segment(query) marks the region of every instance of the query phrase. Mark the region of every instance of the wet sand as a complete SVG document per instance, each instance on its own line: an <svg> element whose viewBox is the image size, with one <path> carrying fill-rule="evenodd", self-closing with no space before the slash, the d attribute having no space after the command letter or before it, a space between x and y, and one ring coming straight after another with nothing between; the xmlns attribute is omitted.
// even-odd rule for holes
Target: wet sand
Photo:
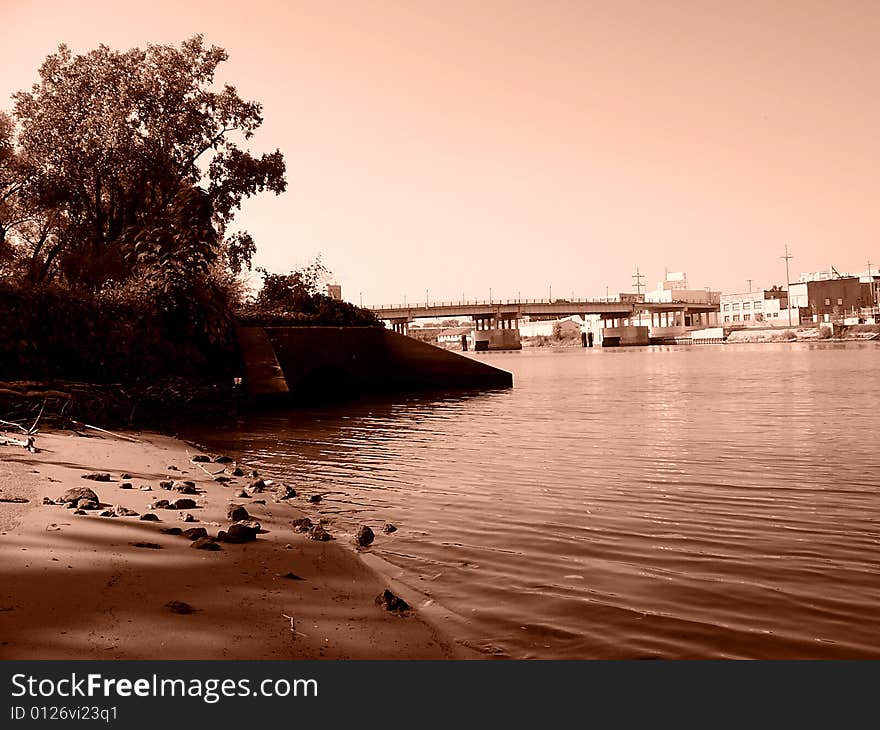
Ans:
<svg viewBox="0 0 880 730"><path fill-rule="evenodd" d="M65 432L38 434L39 453L33 454L18 446L0 446L0 498L24 497L28 503L0 502L0 659L443 659L475 656L427 620L418 605L406 615L393 614L376 605L375 599L389 584L366 564L349 544L351 537L327 526L335 541L319 542L293 530L291 520L309 515L307 484L290 484L301 494L289 502L274 502L271 489L247 499L232 496L252 480L245 476L221 485L189 460L197 452L182 441L155 434L130 434L139 444L111 437L83 437ZM187 537L162 534L164 527L205 527L211 536L230 525L226 515L229 502L243 504L264 530L253 543L223 544L218 552L193 549ZM137 517L100 517L97 510L81 516L60 505L43 505L44 496L54 500L70 487L90 487L103 504L157 514L159 522L142 521ZM187 510L199 521L184 524L178 510L146 509L150 501L188 496L160 489L159 481L171 479L196 482L198 509ZM112 482L98 482L81 478L89 472L110 472ZM175 601L188 603L195 611L187 614L176 613L167 606ZM131 473L133 489L121 489L122 473ZM211 473L223 468L223 464L203 464ZM152 543L159 548L137 547L131 543ZM373 525L379 541L384 535Z"/></svg>

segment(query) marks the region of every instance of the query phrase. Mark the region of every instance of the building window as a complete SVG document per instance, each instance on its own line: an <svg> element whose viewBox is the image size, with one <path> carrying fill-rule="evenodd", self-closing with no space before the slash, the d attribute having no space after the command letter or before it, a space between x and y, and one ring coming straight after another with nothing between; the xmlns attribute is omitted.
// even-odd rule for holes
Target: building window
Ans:
<svg viewBox="0 0 880 730"><path fill-rule="evenodd" d="M746 301L742 303L742 306L743 310L750 310L751 308L751 302Z"/></svg>
<svg viewBox="0 0 880 730"><path fill-rule="evenodd" d="M733 303L732 308L735 312L736 311L740 309L740 303L736 302L738 303Z"/></svg>
<svg viewBox="0 0 880 730"><path fill-rule="evenodd" d="M736 314L734 315L733 316L733 321L740 321L740 315Z"/></svg>
<svg viewBox="0 0 880 730"><path fill-rule="evenodd" d="M829 298L825 298L824 301L825 306L830 306L831 303Z"/></svg>
<svg viewBox="0 0 880 730"><path fill-rule="evenodd" d="M761 310L763 305L762 306L762 301L755 301L754 304L754 309L759 310Z"/></svg>
<svg viewBox="0 0 880 730"><path fill-rule="evenodd" d="M751 319L751 315L749 314L744 314L743 316L743 320L749 320Z"/></svg>
<svg viewBox="0 0 880 730"><path fill-rule="evenodd" d="M725 315L724 317L724 321L727 322L731 321L730 320L730 316L729 315Z"/></svg>
<svg viewBox="0 0 880 730"><path fill-rule="evenodd" d="M837 300L837 304L839 305L843 305L843 300L842 298L838 298Z"/></svg>
<svg viewBox="0 0 880 730"><path fill-rule="evenodd" d="M723 306L723 310L725 311L729 311L730 309L730 305L729 303L725 303Z"/></svg>

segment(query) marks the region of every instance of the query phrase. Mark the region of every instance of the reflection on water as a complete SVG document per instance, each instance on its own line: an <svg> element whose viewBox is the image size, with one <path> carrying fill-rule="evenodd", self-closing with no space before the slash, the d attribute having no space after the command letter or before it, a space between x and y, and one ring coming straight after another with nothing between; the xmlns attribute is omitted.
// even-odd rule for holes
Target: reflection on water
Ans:
<svg viewBox="0 0 880 730"><path fill-rule="evenodd" d="M515 389L465 397L420 398L251 417L209 438L212 447L237 452L264 470L325 496L319 514L336 517L340 529L364 521L376 529L388 520L401 528L392 536L379 535L373 551L404 570L405 580L463 618L469 642L491 653L541 658L696 657L880 657L880 479L876 471L880 346L868 344L792 344L554 351L536 350L479 356L515 374Z"/></svg>

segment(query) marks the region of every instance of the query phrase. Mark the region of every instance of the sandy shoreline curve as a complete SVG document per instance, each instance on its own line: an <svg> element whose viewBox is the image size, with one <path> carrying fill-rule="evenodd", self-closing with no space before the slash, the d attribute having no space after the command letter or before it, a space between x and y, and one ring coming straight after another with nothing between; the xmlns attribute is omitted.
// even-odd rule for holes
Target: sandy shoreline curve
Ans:
<svg viewBox="0 0 880 730"><path fill-rule="evenodd" d="M294 530L291 521L309 515L303 499L275 501L271 489L245 498L234 497L252 479L234 476L222 484L189 459L198 451L181 440L155 433L124 432L137 442L106 436L85 437L57 430L37 435L38 454L13 446L0 446L0 500L22 498L28 502L0 501L0 659L472 659L478 655L446 634L417 607L402 616L388 611L374 601L389 584L378 572L370 568L343 540L320 542ZM162 529L204 527L212 537L229 526L228 504L242 504L264 530L255 541L238 544L221 543L219 551L194 550L186 536L163 534ZM81 515L61 505L44 504L44 497L54 500L71 487L90 487L99 497L103 510L120 506L137 512L139 516L101 517L96 509ZM159 487L164 480L195 482L197 509L147 509L151 502L185 496ZM109 483L81 478L97 471L111 474ZM213 473L225 466L229 476L234 464L201 464ZM138 517L150 511L161 521L142 521ZM198 521L182 522L183 511L191 513ZM192 612L180 613L179 603L190 605Z"/></svg>

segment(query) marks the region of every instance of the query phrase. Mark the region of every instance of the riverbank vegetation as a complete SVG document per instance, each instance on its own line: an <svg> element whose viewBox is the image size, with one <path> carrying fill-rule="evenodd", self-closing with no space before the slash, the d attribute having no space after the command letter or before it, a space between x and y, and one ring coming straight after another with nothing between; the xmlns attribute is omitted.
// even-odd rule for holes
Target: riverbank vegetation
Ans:
<svg viewBox="0 0 880 730"><path fill-rule="evenodd" d="M286 164L281 150L257 155L245 148L264 122L260 103L243 98L233 86L215 84L215 75L228 54L197 35L178 45L151 45L120 52L103 45L79 56L63 45L45 59L36 84L13 95L14 108L0 114L0 380L61 378L106 382L168 377L223 378L240 370L234 329L238 323L336 324L351 325L378 324L372 315L317 291L320 263L282 276L263 271L263 289L250 298L242 277L251 267L257 245L251 234L234 226L235 214L247 198L262 193L282 194L286 188Z"/></svg>

